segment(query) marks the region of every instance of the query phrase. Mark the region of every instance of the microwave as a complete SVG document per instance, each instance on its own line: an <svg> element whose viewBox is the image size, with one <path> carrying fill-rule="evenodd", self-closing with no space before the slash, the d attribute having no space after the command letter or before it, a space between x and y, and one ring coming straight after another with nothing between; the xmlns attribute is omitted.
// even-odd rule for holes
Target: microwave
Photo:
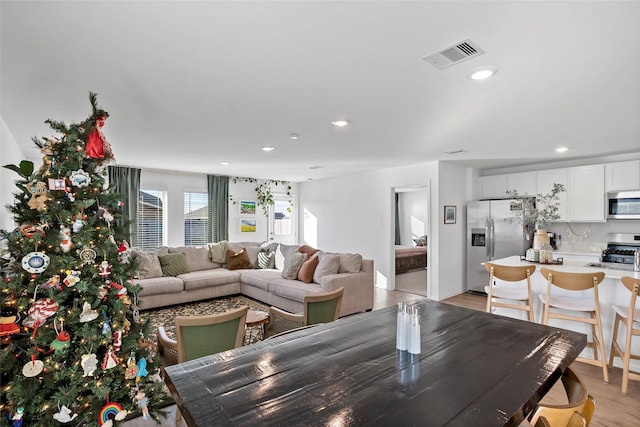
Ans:
<svg viewBox="0 0 640 427"><path fill-rule="evenodd" d="M607 194L607 219L640 219L640 191L626 191L622 192L612 192Z"/></svg>

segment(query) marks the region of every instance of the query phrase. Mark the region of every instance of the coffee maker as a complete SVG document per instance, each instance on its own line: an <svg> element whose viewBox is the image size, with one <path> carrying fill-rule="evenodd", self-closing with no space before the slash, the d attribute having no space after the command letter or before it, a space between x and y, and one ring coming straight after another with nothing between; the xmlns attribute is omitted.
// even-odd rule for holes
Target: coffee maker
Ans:
<svg viewBox="0 0 640 427"><path fill-rule="evenodd" d="M552 232L547 232L550 242L549 243L551 246L553 250L557 250L556 235L556 233Z"/></svg>

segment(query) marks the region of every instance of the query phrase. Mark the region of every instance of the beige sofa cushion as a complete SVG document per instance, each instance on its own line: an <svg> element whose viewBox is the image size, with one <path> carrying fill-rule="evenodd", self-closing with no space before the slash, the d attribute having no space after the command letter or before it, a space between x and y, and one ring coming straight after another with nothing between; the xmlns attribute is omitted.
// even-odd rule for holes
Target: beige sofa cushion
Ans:
<svg viewBox="0 0 640 427"><path fill-rule="evenodd" d="M356 273L361 271L362 265L362 255L358 254L348 253L340 253L340 264L339 273Z"/></svg>
<svg viewBox="0 0 640 427"><path fill-rule="evenodd" d="M226 285L232 283L236 283L240 281L240 274L237 272L228 270L220 267L219 269L203 270L179 275L178 278L184 281L184 289L187 291L215 286Z"/></svg>
<svg viewBox="0 0 640 427"><path fill-rule="evenodd" d="M208 248L204 247L169 247L169 253L180 253L184 254L188 267L191 272L212 269L221 267L221 264L212 261L210 257L210 252Z"/></svg>
<svg viewBox="0 0 640 427"><path fill-rule="evenodd" d="M146 296L166 294L179 293L184 289L184 283L180 278L167 276L168 277L161 277L163 276L145 279L134 280L134 283L142 286L142 290L140 291L139 296L142 300ZM170 301L165 305L171 305Z"/></svg>
<svg viewBox="0 0 640 427"><path fill-rule="evenodd" d="M158 253L154 251L148 252L133 249L132 253L134 261L137 265L137 270L134 274L134 278L143 279L154 278L163 276L161 265L158 257Z"/></svg>
<svg viewBox="0 0 640 427"><path fill-rule="evenodd" d="M322 277L328 275L333 274L337 274L340 268L340 257L338 254L334 254L322 252L318 252L319 261L317 266L313 275L313 282L320 284Z"/></svg>

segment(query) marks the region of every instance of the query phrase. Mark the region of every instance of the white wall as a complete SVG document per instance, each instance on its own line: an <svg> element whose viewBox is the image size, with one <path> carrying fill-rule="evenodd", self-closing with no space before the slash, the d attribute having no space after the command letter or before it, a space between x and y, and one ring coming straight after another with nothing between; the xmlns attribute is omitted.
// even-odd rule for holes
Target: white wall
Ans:
<svg viewBox="0 0 640 427"><path fill-rule="evenodd" d="M424 184L431 185L429 205L428 227L426 232L429 236L429 297L436 299L446 298L464 291L464 221L461 215L467 196L467 169L439 162L430 162L406 167L389 168L336 178L309 182L299 184L299 205L301 218L299 229L301 243L309 243L305 234L305 223L316 223L311 233L317 247L322 250L361 253L365 258L373 259L376 272L376 286L391 289L394 285L394 264L393 247L395 230L394 217L395 188ZM452 225L443 225L443 208L445 204L458 205L458 222ZM439 253L446 253L445 264L439 267ZM441 243L441 233L446 241ZM449 181L439 185L438 181Z"/></svg>
<svg viewBox="0 0 640 427"><path fill-rule="evenodd" d="M21 178L16 173L1 166L0 171L0 229L11 230L15 227L13 216L6 206L14 203L13 193L19 190L15 185L15 181ZM18 165L22 160L26 160L25 155L19 146L3 119L0 115L0 166L11 164ZM37 169L40 165L36 162L34 162Z"/></svg>

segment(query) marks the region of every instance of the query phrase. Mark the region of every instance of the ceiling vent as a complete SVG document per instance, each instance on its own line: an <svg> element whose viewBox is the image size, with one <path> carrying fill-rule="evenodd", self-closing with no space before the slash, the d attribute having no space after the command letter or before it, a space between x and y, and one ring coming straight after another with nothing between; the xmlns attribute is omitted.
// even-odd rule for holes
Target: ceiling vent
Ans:
<svg viewBox="0 0 640 427"><path fill-rule="evenodd" d="M426 61L432 64L439 69L445 69L464 61L485 53L478 45L468 39L447 48L423 58Z"/></svg>

